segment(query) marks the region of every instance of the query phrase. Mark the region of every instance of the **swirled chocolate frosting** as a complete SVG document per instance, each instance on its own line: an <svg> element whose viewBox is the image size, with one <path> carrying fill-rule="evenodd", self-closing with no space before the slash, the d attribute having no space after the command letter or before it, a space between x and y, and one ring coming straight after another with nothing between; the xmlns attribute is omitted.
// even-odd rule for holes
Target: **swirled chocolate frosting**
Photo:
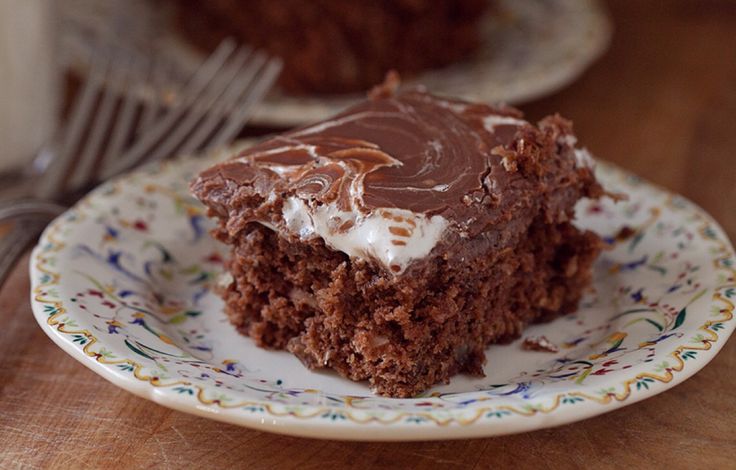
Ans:
<svg viewBox="0 0 736 470"><path fill-rule="evenodd" d="M480 237L501 246L534 217L541 216L562 220L569 218L569 201L596 190L590 167L580 162L584 152L574 149L575 140L567 122L558 117L547 118L536 127L523 120L519 111L440 98L418 89L395 93L391 82L373 91L371 98L328 120L275 136L202 173L192 186L194 193L218 215L227 219L227 227L234 237L246 222L259 222L288 237L306 239L321 237L327 245L350 256L376 261L391 273L401 274L411 263L432 253L436 246Z"/></svg>

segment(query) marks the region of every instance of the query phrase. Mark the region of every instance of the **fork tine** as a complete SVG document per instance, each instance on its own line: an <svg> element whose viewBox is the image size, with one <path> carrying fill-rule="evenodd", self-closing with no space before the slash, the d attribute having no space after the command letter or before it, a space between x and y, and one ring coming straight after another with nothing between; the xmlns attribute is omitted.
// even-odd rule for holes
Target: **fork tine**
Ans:
<svg viewBox="0 0 736 470"><path fill-rule="evenodd" d="M249 55L247 59L237 64L238 68L224 90L213 103L203 103L204 107L199 110L199 122L196 128L189 136L185 136L177 153L187 155L197 151L218 126L227 118L227 112L239 99L241 95L252 83L257 72L267 60L266 56L260 51Z"/></svg>
<svg viewBox="0 0 736 470"><path fill-rule="evenodd" d="M238 133L246 123L252 112L254 105L260 102L278 77L283 65L282 61L278 58L274 58L269 61L264 70L260 75L253 87L238 106L236 112L228 119L227 123L212 139L208 146L215 148L230 142Z"/></svg>
<svg viewBox="0 0 736 470"><path fill-rule="evenodd" d="M207 90L203 91L199 98L190 104L187 115L165 139L157 145L154 151L147 157L147 161L159 161L172 154L181 143L185 141L200 120L208 113L215 102L222 96L228 94L229 89L233 83L237 83L236 77L241 68L247 61L250 52L247 48L237 51L234 58L224 67L219 76L214 79Z"/></svg>
<svg viewBox="0 0 736 470"><path fill-rule="evenodd" d="M254 59L250 62L242 73L238 77L242 84L233 93L232 100L224 100L220 102L218 107L214 110L221 114L226 115L236 110L239 102L244 96L245 92L256 83L265 66L267 66L270 60L269 56L260 50Z"/></svg>
<svg viewBox="0 0 736 470"><path fill-rule="evenodd" d="M122 95L122 106L118 117L113 123L109 144L101 162L100 168L104 168L115 156L120 154L126 141L130 136L138 101L140 98L136 90L131 90L135 83L141 83L142 79L138 75L144 59L137 56L132 56L129 62L129 67L125 67L124 88Z"/></svg>
<svg viewBox="0 0 736 470"><path fill-rule="evenodd" d="M193 153L202 147L206 140L216 128L218 124L223 124L243 93L253 82L257 78L256 74L262 67L268 58L262 52L258 52L248 61L243 63L241 68L236 74L237 79L228 88L218 101L218 102L211 107L211 111L205 114L203 122L198 125L196 130L179 149L179 153L183 155L188 155Z"/></svg>
<svg viewBox="0 0 736 470"><path fill-rule="evenodd" d="M179 106L169 108L164 116L141 138L119 158L108 166L102 173L102 177L106 179L128 168L140 160L151 147L160 140L171 127L175 123L181 118L188 107L187 105L196 99L205 90L207 86L216 76L218 71L225 65L235 46L233 41L225 39L203 64L199 67L185 87L183 93L186 101Z"/></svg>
<svg viewBox="0 0 736 470"><path fill-rule="evenodd" d="M102 85L102 77L108 65L106 61L101 60L102 52L96 50L91 53L89 77L85 82L78 98L73 105L68 126L65 131L59 152L50 162L42 178L41 183L33 190L36 196L42 198L49 198L58 193L63 186L63 181L74 161L75 153L82 138L96 100L99 90Z"/></svg>
<svg viewBox="0 0 736 470"><path fill-rule="evenodd" d="M119 101L119 96L124 96L128 93L126 89L120 90L113 82L125 73L119 73L115 64L122 62L118 56L126 53L119 51L112 53L107 65L103 79L102 96L93 120L91 126L86 143L79 157L76 162L74 171L69 177L63 190L67 192L79 189L86 185L92 179L95 163L101 153L105 139L109 134L110 126L113 119L113 113ZM131 57L127 57L129 63Z"/></svg>
<svg viewBox="0 0 736 470"><path fill-rule="evenodd" d="M185 88L185 96L189 98L189 102L194 101L198 96L216 76L217 72L225 65L227 60L235 49L235 42L231 39L225 39L210 56L199 68L194 75Z"/></svg>
<svg viewBox="0 0 736 470"><path fill-rule="evenodd" d="M148 101L144 102L143 109L135 135L141 135L149 129L164 106L164 100L161 95L162 90L164 90L170 81L172 65L167 61L159 60L154 63L149 63L149 79L152 85L152 93L147 97Z"/></svg>

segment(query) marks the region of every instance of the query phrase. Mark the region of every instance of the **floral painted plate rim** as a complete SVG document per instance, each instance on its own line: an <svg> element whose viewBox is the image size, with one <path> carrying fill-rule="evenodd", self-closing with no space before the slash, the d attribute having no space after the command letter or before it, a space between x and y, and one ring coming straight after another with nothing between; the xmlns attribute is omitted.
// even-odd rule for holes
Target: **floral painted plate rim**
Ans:
<svg viewBox="0 0 736 470"><path fill-rule="evenodd" d="M650 358L629 373L621 370L610 376L612 386L593 392L586 389L568 389L540 399L500 395L454 403L452 407L442 408L432 396L409 400L386 401L382 399L347 395L331 404L329 394L318 404L297 405L263 398L227 402L209 383L200 384L187 379L162 381L143 367L136 356L111 358L105 346L112 339L104 332L76 327L76 323L85 321L91 313L60 294L72 281L56 263L66 255L73 241L65 239L65 233L87 220L84 214L95 202L107 207L106 197L117 188L135 186L134 178L153 178L164 183L184 167L200 168L204 162L189 160L148 168L106 184L91 193L47 228L31 256L31 302L36 320L49 337L67 353L112 383L137 395L173 409L226 422L278 433L320 438L364 440L415 440L481 437L527 431L574 422L631 404L665 391L696 373L716 355L734 329L733 312L736 299L736 273L733 248L721 229L709 215L687 200L656 187L607 163L599 163L598 174L618 183L614 190L639 188L657 196L663 204L662 211L675 213L698 225L693 243L705 243L711 256L703 266L711 265L715 279L687 278L702 282L703 289L682 307L668 307L674 311L667 322L657 326L663 334L649 343ZM681 327L686 334L670 339L665 333ZM656 343L668 344L667 350L657 351ZM447 394L461 398L478 392ZM630 298L642 293L627 293ZM608 350L615 351L620 341ZM303 393L318 391L303 389Z"/></svg>

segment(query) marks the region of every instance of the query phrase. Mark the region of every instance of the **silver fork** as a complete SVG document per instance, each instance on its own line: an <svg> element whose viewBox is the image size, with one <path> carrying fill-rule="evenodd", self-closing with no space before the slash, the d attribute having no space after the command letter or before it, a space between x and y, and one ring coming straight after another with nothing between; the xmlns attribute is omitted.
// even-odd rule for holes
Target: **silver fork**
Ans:
<svg viewBox="0 0 736 470"><path fill-rule="evenodd" d="M65 210L64 198L97 182L114 176L142 163L161 160L175 154L191 154L230 142L244 126L257 103L265 96L280 72L281 62L260 52L238 47L227 39L197 69L174 99L165 106L141 103L139 89L146 77L137 75L133 62L139 60L131 56L121 62L128 64L121 70L118 64L122 61L117 57L96 59L74 105L58 151L42 175L31 186L31 199L0 201L0 225L12 223L12 228L0 238L0 286L4 281L10 269L28 244L34 240L51 219ZM124 74L122 86L118 89L105 85L107 77ZM135 107L143 107L138 130L134 129ZM159 114L152 108L164 108ZM132 142L125 146L132 135Z"/></svg>

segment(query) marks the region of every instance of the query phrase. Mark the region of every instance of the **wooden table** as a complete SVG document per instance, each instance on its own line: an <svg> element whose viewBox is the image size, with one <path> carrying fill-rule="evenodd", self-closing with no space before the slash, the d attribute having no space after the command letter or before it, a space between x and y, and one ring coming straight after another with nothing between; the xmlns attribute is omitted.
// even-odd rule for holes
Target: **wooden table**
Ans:
<svg viewBox="0 0 736 470"><path fill-rule="evenodd" d="M30 316L26 260L20 263L0 297L0 469L22 467L220 467L243 466L251 468L386 467L479 467L517 465L540 468L647 466L734 468L736 445L736 341L731 341L711 364L687 382L657 397L587 421L525 434L480 440L416 443L347 443L292 438L249 430L171 411L118 389L79 364L53 345ZM574 120L580 140L601 158L611 160L694 200L717 218L733 240L736 235L736 2L698 1L689 2L616 0L610 4L617 28L611 51L574 85L547 99L523 107L534 120L555 110Z"/></svg>

